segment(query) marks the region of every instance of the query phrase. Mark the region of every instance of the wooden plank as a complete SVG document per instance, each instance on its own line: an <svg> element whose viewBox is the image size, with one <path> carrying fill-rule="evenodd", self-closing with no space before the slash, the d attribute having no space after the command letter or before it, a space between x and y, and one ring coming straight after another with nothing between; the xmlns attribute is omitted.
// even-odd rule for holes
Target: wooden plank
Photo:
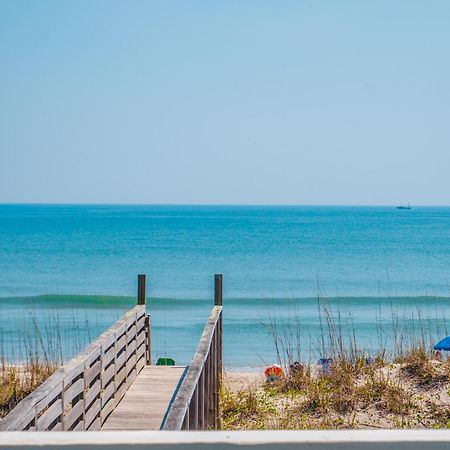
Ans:
<svg viewBox="0 0 450 450"><path fill-rule="evenodd" d="M71 402L77 396L84 391L84 379L80 379L74 383L63 392L64 399L64 403L67 404Z"/></svg>
<svg viewBox="0 0 450 450"><path fill-rule="evenodd" d="M144 314L139 317L137 317L136 325L137 333L138 334L144 330L145 326L145 314Z"/></svg>
<svg viewBox="0 0 450 450"><path fill-rule="evenodd" d="M117 406L103 425L101 430L155 430L160 429L163 420L173 396L185 372L186 368L182 367L160 366L145 366L138 375L125 394L122 400Z"/></svg>
<svg viewBox="0 0 450 450"><path fill-rule="evenodd" d="M84 429L84 424L82 420L80 420L77 425L73 428L73 431L84 431L85 427Z"/></svg>
<svg viewBox="0 0 450 450"><path fill-rule="evenodd" d="M85 419L84 417L85 425L85 429L89 429L91 424L98 415L100 413L101 407L100 401L98 401L93 404L85 413Z"/></svg>
<svg viewBox="0 0 450 450"><path fill-rule="evenodd" d="M135 352L136 360L136 365L137 365L139 361L143 356L146 361L146 348L145 344L142 344L141 346L136 349L136 354Z"/></svg>
<svg viewBox="0 0 450 450"><path fill-rule="evenodd" d="M61 422L57 422L55 425L50 431L63 431L62 423Z"/></svg>
<svg viewBox="0 0 450 450"><path fill-rule="evenodd" d="M64 427L65 430L69 430L80 416L82 416L84 409L84 407L83 400L80 400L65 414L63 419Z"/></svg>
<svg viewBox="0 0 450 450"><path fill-rule="evenodd" d="M62 384L58 384L60 385L55 386L44 398L35 405L35 409L36 415L39 418L42 411L43 411L49 407L57 398L61 396L62 390Z"/></svg>
<svg viewBox="0 0 450 450"><path fill-rule="evenodd" d="M147 353L146 355L147 350L145 341L145 337L144 340L144 341L136 347L136 358L138 362L141 357L145 357L146 361L147 359Z"/></svg>
<svg viewBox="0 0 450 450"><path fill-rule="evenodd" d="M127 379L126 385L126 389L128 389L134 381L136 379L137 375L136 367L134 367L134 369L128 374Z"/></svg>
<svg viewBox="0 0 450 450"><path fill-rule="evenodd" d="M126 366L124 366L116 375L115 382L116 390L119 387L125 378L126 376Z"/></svg>
<svg viewBox="0 0 450 450"><path fill-rule="evenodd" d="M94 362L100 358L102 351L102 349L100 345L100 338L93 342L92 348L88 353L85 358L84 363L85 367L91 367Z"/></svg>
<svg viewBox="0 0 450 450"><path fill-rule="evenodd" d="M116 360L115 366L116 368L116 373L120 372L125 365L126 359L126 353L124 350Z"/></svg>
<svg viewBox="0 0 450 450"><path fill-rule="evenodd" d="M114 399L115 406L117 406L119 404L126 392L128 387L126 383L123 383L117 390L115 394Z"/></svg>
<svg viewBox="0 0 450 450"><path fill-rule="evenodd" d="M137 348L138 348L144 343L146 338L145 331L146 330L144 330L140 332L137 337Z"/></svg>
<svg viewBox="0 0 450 450"><path fill-rule="evenodd" d="M145 367L146 363L145 357L143 355L138 361L136 365L137 373L140 373L143 368Z"/></svg>
<svg viewBox="0 0 450 450"><path fill-rule="evenodd" d="M106 337L108 338L103 339L102 343L102 347L103 355L108 355L112 350L114 355L115 334L111 333Z"/></svg>
<svg viewBox="0 0 450 450"><path fill-rule="evenodd" d="M46 431L51 423L53 423L57 418L61 416L63 412L62 407L62 399L57 399L42 415L42 416L37 419L37 423L36 428L39 431Z"/></svg>
<svg viewBox="0 0 450 450"><path fill-rule="evenodd" d="M100 380L97 380L87 391L85 395L85 404L87 408L92 402L95 398L99 396L101 388L101 384Z"/></svg>
<svg viewBox="0 0 450 450"><path fill-rule="evenodd" d="M116 354L123 350L126 346L126 338L127 340L126 334L123 335L119 337L118 338L115 348L116 350Z"/></svg>
<svg viewBox="0 0 450 450"><path fill-rule="evenodd" d="M98 417L89 425L89 428L86 428L87 430L92 431L99 431L101 428L101 419L102 418Z"/></svg>
<svg viewBox="0 0 450 450"><path fill-rule="evenodd" d="M128 360L126 364L126 371L127 375L129 374L132 369L136 367L136 356L134 353Z"/></svg>
<svg viewBox="0 0 450 450"><path fill-rule="evenodd" d="M84 376L86 386L89 386L94 379L100 374L101 366L101 362L97 361L94 365L89 368L86 369Z"/></svg>
<svg viewBox="0 0 450 450"><path fill-rule="evenodd" d="M105 387L114 376L116 371L116 368L114 364L111 364L101 375L102 388L103 387Z"/></svg>
<svg viewBox="0 0 450 450"><path fill-rule="evenodd" d="M108 351L103 354L103 358L102 359L104 368L108 366L108 365L114 358L116 353L115 351L114 344Z"/></svg>
<svg viewBox="0 0 450 450"><path fill-rule="evenodd" d="M114 398L110 398L112 399L104 406L103 405L100 414L101 418L101 422L104 423L114 409L115 407Z"/></svg>
<svg viewBox="0 0 450 450"><path fill-rule="evenodd" d="M129 331L128 329L127 336L127 345L130 345L132 341L136 339L137 333L137 331L134 325Z"/></svg>
<svg viewBox="0 0 450 450"><path fill-rule="evenodd" d="M111 383L101 394L101 397L102 409L114 395L116 389L114 383Z"/></svg>

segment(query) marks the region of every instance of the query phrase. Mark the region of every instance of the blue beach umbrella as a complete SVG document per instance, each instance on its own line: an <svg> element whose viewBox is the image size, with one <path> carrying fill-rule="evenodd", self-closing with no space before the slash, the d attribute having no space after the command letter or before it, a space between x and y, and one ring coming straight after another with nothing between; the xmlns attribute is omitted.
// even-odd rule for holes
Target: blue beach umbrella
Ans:
<svg viewBox="0 0 450 450"><path fill-rule="evenodd" d="M443 339L434 345L434 349L437 350L450 351L450 336L447 336L447 337Z"/></svg>

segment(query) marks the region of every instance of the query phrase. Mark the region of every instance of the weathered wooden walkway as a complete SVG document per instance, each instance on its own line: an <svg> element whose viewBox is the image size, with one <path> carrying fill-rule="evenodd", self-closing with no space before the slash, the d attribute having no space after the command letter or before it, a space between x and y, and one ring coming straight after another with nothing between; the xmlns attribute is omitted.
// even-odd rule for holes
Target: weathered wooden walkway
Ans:
<svg viewBox="0 0 450 450"><path fill-rule="evenodd" d="M0 431L26 431L147 430L217 429L219 425L219 394L222 366L222 275L215 275L215 295L214 306L208 319L196 353L190 365L186 367L164 366L153 366L151 359L150 316L146 315L145 275L138 275L138 305L128 312L82 352L58 370L38 388L16 406L0 423Z"/></svg>
<svg viewBox="0 0 450 450"><path fill-rule="evenodd" d="M102 430L158 430L162 427L163 420L173 399L177 392L188 367L154 366L145 366L134 381L123 398L102 426Z"/></svg>

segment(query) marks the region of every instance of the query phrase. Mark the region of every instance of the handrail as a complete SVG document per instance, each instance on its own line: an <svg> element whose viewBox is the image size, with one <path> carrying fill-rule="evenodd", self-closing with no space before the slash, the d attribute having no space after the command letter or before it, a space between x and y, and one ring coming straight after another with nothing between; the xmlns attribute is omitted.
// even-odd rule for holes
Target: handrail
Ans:
<svg viewBox="0 0 450 450"><path fill-rule="evenodd" d="M122 450L126 449L141 450L193 449L230 450L246 449L251 450L344 450L393 450L448 450L450 439L450 430L415 429L363 430L349 429L345 430L266 430L244 431L219 431L207 433L183 431L176 432L142 431L138 433L134 431L107 431L83 433L38 433L0 433L0 450L42 450L42 448L76 450Z"/></svg>
<svg viewBox="0 0 450 450"><path fill-rule="evenodd" d="M83 351L59 369L34 391L19 403L0 423L0 431L10 431L35 430L39 431L54 430L98 430L125 393L129 386L146 363L146 305L137 305L129 311L111 327L101 335Z"/></svg>
<svg viewBox="0 0 450 450"><path fill-rule="evenodd" d="M219 391L222 363L222 306L214 306L207 321L194 358L170 408L161 429L166 430L178 430L187 429L192 430L218 428Z"/></svg>

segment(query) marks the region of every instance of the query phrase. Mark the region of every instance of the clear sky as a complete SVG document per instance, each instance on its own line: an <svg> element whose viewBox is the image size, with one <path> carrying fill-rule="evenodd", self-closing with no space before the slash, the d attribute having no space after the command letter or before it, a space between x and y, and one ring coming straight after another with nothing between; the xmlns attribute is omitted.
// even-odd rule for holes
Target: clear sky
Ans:
<svg viewBox="0 0 450 450"><path fill-rule="evenodd" d="M305 1L197 1L193 0L129 1L43 1L0 0L0 202L339 204L450 204L450 4L449 0Z"/></svg>

